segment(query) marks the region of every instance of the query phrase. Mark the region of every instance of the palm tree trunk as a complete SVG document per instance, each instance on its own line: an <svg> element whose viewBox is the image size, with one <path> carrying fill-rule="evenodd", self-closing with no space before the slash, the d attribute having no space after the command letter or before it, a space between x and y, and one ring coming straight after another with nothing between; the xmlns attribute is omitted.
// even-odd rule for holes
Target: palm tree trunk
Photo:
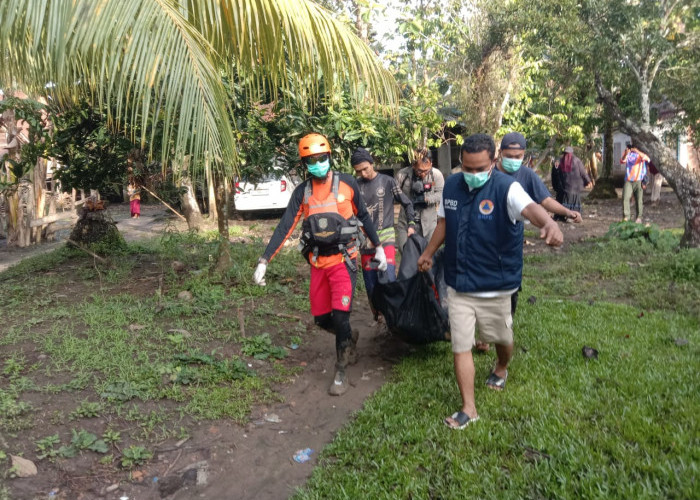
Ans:
<svg viewBox="0 0 700 500"><path fill-rule="evenodd" d="M212 171L211 165L208 159L205 162L205 177L207 185L208 199L208 217L209 221L218 220L218 214L216 196L215 189L216 191L216 183L213 178L214 177Z"/></svg>
<svg viewBox="0 0 700 500"><path fill-rule="evenodd" d="M228 218L226 215L228 211L227 204L228 200L225 177L221 173L216 173L212 176L214 187L216 210L219 215L217 221L219 236L219 248L217 262L215 269L216 272L224 272L230 269L232 263L231 248L229 237L229 231Z"/></svg>
<svg viewBox="0 0 700 500"><path fill-rule="evenodd" d="M177 182L178 187L181 188L180 200L183 213L188 225L188 228L193 231L198 231L202 228L203 220L202 215L195 195L191 180L188 174L188 169L189 157L180 165L174 165L174 171L178 177Z"/></svg>

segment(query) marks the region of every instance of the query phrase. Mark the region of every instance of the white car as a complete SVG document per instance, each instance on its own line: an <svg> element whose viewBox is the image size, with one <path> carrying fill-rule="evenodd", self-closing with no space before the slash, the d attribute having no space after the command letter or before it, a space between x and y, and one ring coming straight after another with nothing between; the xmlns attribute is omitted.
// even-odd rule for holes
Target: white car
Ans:
<svg viewBox="0 0 700 500"><path fill-rule="evenodd" d="M234 199L236 211L245 212L264 210L282 210L286 208L294 189L298 183L293 175L280 171L276 172L264 178L256 184L252 182L240 181L235 183L235 190Z"/></svg>

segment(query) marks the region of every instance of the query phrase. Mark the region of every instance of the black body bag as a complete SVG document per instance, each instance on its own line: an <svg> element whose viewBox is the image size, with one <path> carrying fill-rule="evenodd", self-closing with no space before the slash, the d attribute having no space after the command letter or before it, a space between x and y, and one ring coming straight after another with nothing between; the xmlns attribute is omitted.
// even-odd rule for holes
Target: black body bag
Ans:
<svg viewBox="0 0 700 500"><path fill-rule="evenodd" d="M440 301L432 272L417 272L417 261L427 243L424 238L413 234L408 239L403 251L397 281L386 283L380 282L376 285L372 295L372 302L375 309L383 315L390 331L407 343L420 344L449 340L449 325L447 311L440 305Z"/></svg>

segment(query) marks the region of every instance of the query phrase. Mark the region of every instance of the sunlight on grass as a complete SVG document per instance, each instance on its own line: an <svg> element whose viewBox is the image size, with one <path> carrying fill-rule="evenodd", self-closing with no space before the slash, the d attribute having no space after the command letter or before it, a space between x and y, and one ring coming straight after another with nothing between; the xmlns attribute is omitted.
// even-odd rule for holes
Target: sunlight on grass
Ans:
<svg viewBox="0 0 700 500"><path fill-rule="evenodd" d="M482 385L494 363L494 354L476 356L476 401L481 420L460 433L448 430L441 420L461 406L448 343L431 345L400 363L392 381L367 403L354 422L343 429L323 453L322 466L316 470L307 488L294 498L575 498L586 497L629 498L692 497L700 450L700 426L695 416L700 410L700 380L695 370L687 372L696 357L700 327L697 320L670 313L651 314L638 319L638 310L622 305L606 304L584 305L574 302L541 301L520 306L516 320L516 353L510 371L507 390L500 394ZM582 345L593 346L601 352L598 360L588 361L581 354ZM682 336L690 345L678 346L672 341Z"/></svg>
<svg viewBox="0 0 700 500"><path fill-rule="evenodd" d="M441 421L460 407L461 403L453 372L453 362L449 343L425 346L396 366L393 380L382 388L324 450L320 463L306 487L297 492L295 499L354 498L392 499L397 498L694 498L700 451L698 348L700 341L700 250L677 250L678 235L663 233L656 245L644 240L603 239L576 246L566 253L548 253L526 256L523 289L515 322L516 347L505 392L487 390L484 383L495 361L495 354L475 356L477 408L482 419L462 432L449 430ZM580 351L585 344L600 352L598 360L586 360Z"/></svg>

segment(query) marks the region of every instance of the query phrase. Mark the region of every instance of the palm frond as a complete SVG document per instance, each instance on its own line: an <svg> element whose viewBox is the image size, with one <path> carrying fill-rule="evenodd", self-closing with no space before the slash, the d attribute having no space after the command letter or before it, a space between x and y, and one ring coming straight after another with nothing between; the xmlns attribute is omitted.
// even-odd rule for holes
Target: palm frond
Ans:
<svg viewBox="0 0 700 500"><path fill-rule="evenodd" d="M153 142L153 134L161 129L164 160L172 156L181 157L188 153L199 159L206 153L220 163L236 159L235 137L228 121L229 111L217 64L221 60L211 45L182 15L176 2L168 0L80 0L70 1L14 0L0 4L0 52L3 56L2 80L37 92L49 81L56 83L57 97L64 99L83 94L100 104L115 103L115 115L110 117L115 123L141 125L140 143ZM151 125L161 120L163 129Z"/></svg>
<svg viewBox="0 0 700 500"><path fill-rule="evenodd" d="M20 87L30 91L41 91L48 81L55 83L55 96L62 101L83 96L113 112L108 118L116 125L141 127L141 144L153 143L155 133L161 134L163 161L171 158L181 162L185 154L193 155L190 165L201 165L206 154L217 165L233 166L238 158L235 136L230 120L230 104L218 70L225 65L241 69L256 77L248 79L250 90L287 88L292 74L296 84L309 89L311 96L318 87L319 70L326 89L345 84L359 102L383 103L391 107L398 101L397 87L390 73L381 65L367 46L329 12L308 0L7 0L0 3L0 85Z"/></svg>
<svg viewBox="0 0 700 500"><path fill-rule="evenodd" d="M319 70L325 81L325 88L332 92L334 87L347 85L356 100L362 103L383 103L389 108L396 108L399 99L397 86L391 73L382 66L371 49L329 11L309 0L180 0L186 16L218 51L240 68L257 73L274 92L288 84L288 69L296 78L296 84L309 88L312 92L318 89L317 77ZM250 90L258 90L258 85Z"/></svg>

